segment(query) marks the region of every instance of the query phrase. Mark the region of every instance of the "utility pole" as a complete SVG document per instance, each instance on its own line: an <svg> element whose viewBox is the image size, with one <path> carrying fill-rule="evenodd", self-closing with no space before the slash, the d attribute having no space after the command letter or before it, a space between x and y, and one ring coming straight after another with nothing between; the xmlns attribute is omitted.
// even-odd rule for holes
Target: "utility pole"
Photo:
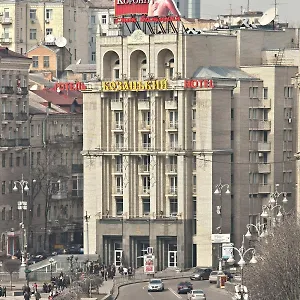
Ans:
<svg viewBox="0 0 300 300"><path fill-rule="evenodd" d="M84 217L86 224L86 233L87 231L86 235L87 243L86 241L87 248L88 262L89 260L89 230L88 223L90 218L90 214L89 216L86 210L86 213Z"/></svg>

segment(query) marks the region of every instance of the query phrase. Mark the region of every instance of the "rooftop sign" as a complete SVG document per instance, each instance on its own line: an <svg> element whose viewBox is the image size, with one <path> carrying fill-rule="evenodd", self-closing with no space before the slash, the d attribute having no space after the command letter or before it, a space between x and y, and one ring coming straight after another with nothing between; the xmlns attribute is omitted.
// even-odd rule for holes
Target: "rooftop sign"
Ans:
<svg viewBox="0 0 300 300"><path fill-rule="evenodd" d="M102 84L102 90L105 91L113 91L111 92L120 91L136 91L157 90L167 90L168 88L168 82L165 78L161 80L157 80L139 81L103 81Z"/></svg>

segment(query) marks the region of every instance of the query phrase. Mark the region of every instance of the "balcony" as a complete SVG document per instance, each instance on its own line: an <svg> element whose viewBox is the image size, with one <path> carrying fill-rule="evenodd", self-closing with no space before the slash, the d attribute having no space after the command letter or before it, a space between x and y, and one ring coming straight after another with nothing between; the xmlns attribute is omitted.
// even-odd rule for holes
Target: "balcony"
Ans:
<svg viewBox="0 0 300 300"><path fill-rule="evenodd" d="M17 141L17 146L29 146L30 144L30 140L27 138L19 138Z"/></svg>
<svg viewBox="0 0 300 300"><path fill-rule="evenodd" d="M149 173L150 171L150 165L148 164L143 164L139 165L139 172L142 173Z"/></svg>
<svg viewBox="0 0 300 300"><path fill-rule="evenodd" d="M0 139L0 147L15 147L16 145L16 139Z"/></svg>
<svg viewBox="0 0 300 300"><path fill-rule="evenodd" d="M28 88L26 87L18 87L17 90L17 95L27 95L28 93Z"/></svg>
<svg viewBox="0 0 300 300"><path fill-rule="evenodd" d="M64 134L58 134L54 135L54 142L59 143L65 142L69 142L72 141L72 137L63 135ZM53 141L53 138L52 139Z"/></svg>
<svg viewBox="0 0 300 300"><path fill-rule="evenodd" d="M138 99L138 110L150 110L150 102L149 98L145 98L147 99Z"/></svg>
<svg viewBox="0 0 300 300"><path fill-rule="evenodd" d="M123 99L121 98L117 99L111 99L111 110L123 110Z"/></svg>
<svg viewBox="0 0 300 300"><path fill-rule="evenodd" d="M178 151L179 149L178 143L170 143L169 148L170 151Z"/></svg>
<svg viewBox="0 0 300 300"><path fill-rule="evenodd" d="M124 143L116 143L114 147L114 148L116 151L120 151L124 150Z"/></svg>
<svg viewBox="0 0 300 300"><path fill-rule="evenodd" d="M0 44L4 45L8 45L12 43L12 38L6 38L2 37L1 39L0 37Z"/></svg>
<svg viewBox="0 0 300 300"><path fill-rule="evenodd" d="M115 124L114 122L113 131L123 131L123 122L116 122Z"/></svg>
<svg viewBox="0 0 300 300"><path fill-rule="evenodd" d="M144 150L150 150L151 148L151 143L143 143L142 146Z"/></svg>
<svg viewBox="0 0 300 300"><path fill-rule="evenodd" d="M7 17L3 16L2 18L1 16L0 23L3 25L8 25L12 24L13 20L11 17Z"/></svg>
<svg viewBox="0 0 300 300"><path fill-rule="evenodd" d="M28 114L25 112L21 112L17 113L17 114L15 118L16 121L24 122L28 120Z"/></svg>
<svg viewBox="0 0 300 300"><path fill-rule="evenodd" d="M168 124L168 128L169 132L170 130L174 130L177 131L178 127L178 122L169 122Z"/></svg>
<svg viewBox="0 0 300 300"><path fill-rule="evenodd" d="M176 110L178 106L177 100L176 98L174 99L170 99L165 101L165 109L170 110Z"/></svg>
<svg viewBox="0 0 300 300"><path fill-rule="evenodd" d="M72 174L77 173L82 174L83 172L83 164L72 164Z"/></svg>
<svg viewBox="0 0 300 300"><path fill-rule="evenodd" d="M259 142L258 145L258 151L261 152L271 151L271 143L269 142Z"/></svg>
<svg viewBox="0 0 300 300"><path fill-rule="evenodd" d="M258 165L258 173L270 173L271 171L271 165L268 163L261 163L259 164Z"/></svg>
<svg viewBox="0 0 300 300"><path fill-rule="evenodd" d="M259 184L258 189L258 193L265 194L267 194L271 192L271 185L269 184Z"/></svg>
<svg viewBox="0 0 300 300"><path fill-rule="evenodd" d="M259 121L258 124L258 129L261 130L271 130L271 121L265 120L267 121Z"/></svg>
<svg viewBox="0 0 300 300"><path fill-rule="evenodd" d="M170 174L174 173L177 173L177 164L168 164L166 167L166 173L172 173Z"/></svg>
<svg viewBox="0 0 300 300"><path fill-rule="evenodd" d="M149 121L142 121L140 125L140 131L151 131L151 125Z"/></svg>
<svg viewBox="0 0 300 300"><path fill-rule="evenodd" d="M6 120L10 121L14 119L13 114L14 113L8 112L4 113L2 113L2 120Z"/></svg>
<svg viewBox="0 0 300 300"><path fill-rule="evenodd" d="M1 94L14 94L14 90L12 86L2 86L0 90ZM1 44L1 40L0 38L0 42Z"/></svg>

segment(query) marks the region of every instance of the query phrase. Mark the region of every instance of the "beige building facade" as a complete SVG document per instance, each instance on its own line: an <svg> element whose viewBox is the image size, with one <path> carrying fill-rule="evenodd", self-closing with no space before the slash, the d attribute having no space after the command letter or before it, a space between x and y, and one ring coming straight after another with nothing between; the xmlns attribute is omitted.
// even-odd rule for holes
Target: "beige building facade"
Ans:
<svg viewBox="0 0 300 300"><path fill-rule="evenodd" d="M72 62L76 62L77 60L81 59L83 63L88 63L88 5L86 1L80 0L74 0L60 1L56 0L36 2L38 1L22 1L16 0L14 1L1 1L0 6L0 33L1 35L0 44L7 47L11 50L23 54L39 44L44 43L46 36L51 34L55 37L65 37L67 41L67 46L72 56Z"/></svg>
<svg viewBox="0 0 300 300"><path fill-rule="evenodd" d="M281 190L287 192L292 208L295 197L295 164L290 159L295 149L293 120L294 100L292 79L298 71L298 67L279 65L261 65L262 52L268 40L271 46L282 47L297 37L297 32L238 31L234 34L166 35L147 35L137 29L131 36L100 36L97 51L97 74L101 81L90 83L84 95L83 135L84 177L84 209L90 216L88 225L85 229L85 252L99 254L106 263L131 264L136 268L142 265L141 257L149 246L153 247L158 270L170 267L217 266L219 257L219 245L213 242L212 234L230 234L232 242L238 246L249 222L263 222L260 217L261 208L279 183ZM230 194L215 195L214 190L220 181L229 185ZM254 39L258 41L250 58L246 44L250 45Z"/></svg>

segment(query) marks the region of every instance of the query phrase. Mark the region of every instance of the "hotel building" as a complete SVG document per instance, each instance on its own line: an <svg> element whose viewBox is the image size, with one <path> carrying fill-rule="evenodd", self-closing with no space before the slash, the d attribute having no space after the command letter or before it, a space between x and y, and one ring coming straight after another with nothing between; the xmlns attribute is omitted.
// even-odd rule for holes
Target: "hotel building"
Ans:
<svg viewBox="0 0 300 300"><path fill-rule="evenodd" d="M294 196L294 163L291 159L295 150L293 134L294 130L294 96L291 78L298 72L298 67L276 62L265 54L266 49L281 49L298 39L296 31L254 31L240 30L233 33L190 35L182 34L148 35L137 29L131 36L98 36L97 53L97 73L101 81L90 83L84 94L83 131L84 181L84 209L90 217L84 232L85 252L100 255L105 263L129 264L136 268L143 265L142 257L148 247L153 246L157 270L174 267L182 269L193 266L218 266L219 245L214 243L212 234L230 234L232 244L239 246L247 224L260 222L261 205L266 204L277 183L280 191L286 192L292 209ZM230 193L225 190L219 195L213 193L220 181L229 187Z"/></svg>

